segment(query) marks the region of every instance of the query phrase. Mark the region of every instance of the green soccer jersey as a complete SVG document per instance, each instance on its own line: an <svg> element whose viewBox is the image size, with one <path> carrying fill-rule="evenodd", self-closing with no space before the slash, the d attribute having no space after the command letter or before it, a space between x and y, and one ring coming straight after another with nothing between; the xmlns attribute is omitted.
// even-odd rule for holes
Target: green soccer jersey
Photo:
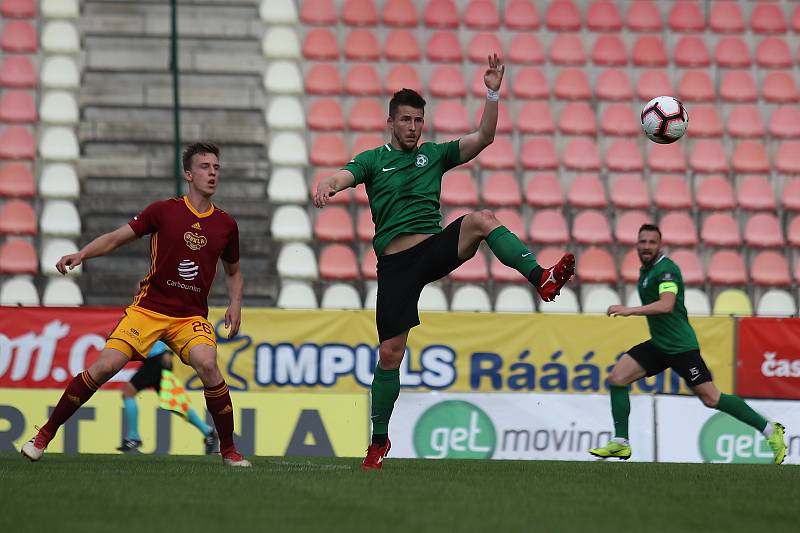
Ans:
<svg viewBox="0 0 800 533"><path fill-rule="evenodd" d="M388 144L360 153L344 167L355 176L355 185L365 183L375 229L373 244L376 254L380 256L388 244L397 236L403 234L433 234L441 232L440 196L442 176L448 170L460 164L459 140L439 144L427 142L410 151L402 151Z"/></svg>
<svg viewBox="0 0 800 533"><path fill-rule="evenodd" d="M672 311L666 314L652 315L646 316L653 344L664 353L673 354L700 349L694 330L689 323L686 309L684 303L684 287L679 267L671 260L665 256L661 256L651 267L641 267L638 283L638 292L643 305L647 305L659 300L662 293L669 292L676 294L676 301Z"/></svg>

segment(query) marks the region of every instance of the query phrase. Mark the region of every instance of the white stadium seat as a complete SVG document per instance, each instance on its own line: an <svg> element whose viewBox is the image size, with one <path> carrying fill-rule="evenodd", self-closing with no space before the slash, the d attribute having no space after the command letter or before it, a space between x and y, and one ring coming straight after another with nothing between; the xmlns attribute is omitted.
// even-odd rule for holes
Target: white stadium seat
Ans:
<svg viewBox="0 0 800 533"><path fill-rule="evenodd" d="M267 188L267 195L271 203L284 204L307 204L309 201L309 193L305 178L302 169L295 167L278 167L273 169L269 181Z"/></svg>
<svg viewBox="0 0 800 533"><path fill-rule="evenodd" d="M274 165L297 166L307 166L308 162L307 150L304 140L298 133L292 132L281 132L273 135L269 147L269 160Z"/></svg>
<svg viewBox="0 0 800 533"><path fill-rule="evenodd" d="M69 161L78 159L79 153L77 138L74 131L70 128L60 126L46 127L39 142L39 153L43 158L48 160Z"/></svg>
<svg viewBox="0 0 800 533"><path fill-rule="evenodd" d="M76 62L73 58L66 56L51 56L44 59L41 69L41 80L43 88L62 89L76 89L80 87L80 76Z"/></svg>
<svg viewBox="0 0 800 533"><path fill-rule="evenodd" d="M299 99L291 96L279 96L272 98L266 113L266 121L269 128L280 130L281 129L301 129L305 127L305 119L303 109Z"/></svg>
<svg viewBox="0 0 800 533"><path fill-rule="evenodd" d="M539 310L543 313L576 313L580 312L577 298L574 292L569 287L563 287L560 292L560 295L556 297L555 301L549 302L540 301L539 305Z"/></svg>
<svg viewBox="0 0 800 533"><path fill-rule="evenodd" d="M79 214L74 203L67 200L48 200L45 204L40 216L39 223L41 233L45 235L64 237L72 237L80 235L81 231L81 223Z"/></svg>
<svg viewBox="0 0 800 533"><path fill-rule="evenodd" d="M83 297L80 289L73 279L67 278L51 278L46 286L42 300L42 305L47 306L79 306L83 304Z"/></svg>
<svg viewBox="0 0 800 533"><path fill-rule="evenodd" d="M296 63L292 61L274 61L268 66L263 79L265 91L269 94L300 94L304 92L302 77L299 69Z"/></svg>
<svg viewBox="0 0 800 533"><path fill-rule="evenodd" d="M267 24L294 24L298 22L298 14L293 0L261 0L259 11L261 20Z"/></svg>
<svg viewBox="0 0 800 533"><path fill-rule="evenodd" d="M47 53L54 54L62 53L75 54L80 52L80 40L77 29L73 23L60 20L47 22L42 30L40 39L43 50Z"/></svg>
<svg viewBox="0 0 800 533"><path fill-rule="evenodd" d="M316 309L318 306L316 296L313 289L308 283L295 281L289 281L282 283L277 302L277 307L287 309Z"/></svg>
<svg viewBox="0 0 800 533"><path fill-rule="evenodd" d="M771 289L765 292L761 297L757 305L756 314L759 316L766 316L787 317L792 316L797 314L797 306L791 294L785 290Z"/></svg>
<svg viewBox="0 0 800 533"><path fill-rule="evenodd" d="M465 285L455 289L451 302L451 311L473 311L484 312L491 311L491 304L488 295L485 290L481 287L473 285Z"/></svg>
<svg viewBox="0 0 800 533"><path fill-rule="evenodd" d="M15 276L5 281L0 288L0 305L7 306L15 306L19 305L26 306L39 306L39 297L36 289L30 277L26 276Z"/></svg>
<svg viewBox="0 0 800 533"><path fill-rule="evenodd" d="M686 288L684 294L684 304L689 315L698 316L709 316L711 312L711 307L709 299L705 292L700 289L694 288Z"/></svg>
<svg viewBox="0 0 800 533"><path fill-rule="evenodd" d="M79 4L79 0L41 0L40 4L41 14L45 19L64 18L78 18L80 14Z"/></svg>
<svg viewBox="0 0 800 533"><path fill-rule="evenodd" d="M264 56L269 59L292 59L297 60L301 59L301 53L299 40L296 32L290 28L286 27L272 27L267 30L262 41L262 51Z"/></svg>
<svg viewBox="0 0 800 533"><path fill-rule="evenodd" d="M321 308L326 309L361 309L361 298L357 291L352 285L341 283L335 283L327 287L322 297Z"/></svg>
<svg viewBox="0 0 800 533"><path fill-rule="evenodd" d="M641 305L641 301L638 292L635 287L629 292L625 305L629 307L635 307Z"/></svg>
<svg viewBox="0 0 800 533"><path fill-rule="evenodd" d="M616 291L608 287L601 286L597 287L593 287L586 292L584 299L582 308L584 313L589 313L606 314L608 307L612 305L619 305L621 301Z"/></svg>
<svg viewBox="0 0 800 533"><path fill-rule="evenodd" d="M55 266L62 256L72 254L77 252L78 248L75 243L67 239L59 238L46 239L43 243L40 258L40 270L43 274L61 276ZM82 273L82 264L71 270L66 271L71 275L78 275Z"/></svg>
<svg viewBox="0 0 800 533"><path fill-rule="evenodd" d="M283 278L300 279L318 279L318 273L317 261L313 251L309 246L303 243L290 243L283 246L280 251L278 256L277 265L278 274Z"/></svg>
<svg viewBox="0 0 800 533"><path fill-rule="evenodd" d="M72 93L61 91L47 91L42 98L39 111L40 121L47 123L58 124L77 124L79 119L78 106L75 98Z"/></svg>
<svg viewBox="0 0 800 533"><path fill-rule="evenodd" d="M377 282L367 282L366 293L363 308L372 310L376 309L377 299Z"/></svg>
<svg viewBox="0 0 800 533"><path fill-rule="evenodd" d="M312 237L311 223L306 208L295 205L284 205L279 207L273 212L270 231L273 238L277 241L310 241Z"/></svg>
<svg viewBox="0 0 800 533"><path fill-rule="evenodd" d="M497 295L495 306L495 311L500 312L535 312L533 297L530 290L522 286L508 286L502 288Z"/></svg>
<svg viewBox="0 0 800 533"><path fill-rule="evenodd" d="M419 311L447 311L448 309L447 299L442 288L437 285L429 285L431 284L425 286L422 290L419 301L418 306Z"/></svg>
<svg viewBox="0 0 800 533"><path fill-rule="evenodd" d="M47 198L58 198L75 199L80 196L80 188L78 178L74 166L66 163L52 163L44 166L39 181L39 192L42 197Z"/></svg>

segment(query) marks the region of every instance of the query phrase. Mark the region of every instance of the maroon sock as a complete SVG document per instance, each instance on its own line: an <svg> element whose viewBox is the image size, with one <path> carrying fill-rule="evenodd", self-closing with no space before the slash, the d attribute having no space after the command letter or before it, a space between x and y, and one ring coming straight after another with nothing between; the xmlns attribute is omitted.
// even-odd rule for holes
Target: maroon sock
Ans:
<svg viewBox="0 0 800 533"><path fill-rule="evenodd" d="M46 433L48 442L54 437L59 427L69 419L81 405L90 399L99 386L91 377L87 371L84 371L77 375L70 381L46 424L40 429Z"/></svg>
<svg viewBox="0 0 800 533"><path fill-rule="evenodd" d="M205 388L204 393L208 410L212 415L220 441L220 452L224 455L227 451L235 450L235 446L233 438L234 423L232 403L227 385L224 381L218 385L213 387Z"/></svg>

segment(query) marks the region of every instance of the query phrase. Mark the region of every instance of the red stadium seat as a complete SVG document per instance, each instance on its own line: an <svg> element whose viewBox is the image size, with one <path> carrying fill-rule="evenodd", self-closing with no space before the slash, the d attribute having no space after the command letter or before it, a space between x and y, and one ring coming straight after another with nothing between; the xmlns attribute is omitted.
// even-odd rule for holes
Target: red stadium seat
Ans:
<svg viewBox="0 0 800 533"><path fill-rule="evenodd" d="M374 66L370 64L359 64L350 68L345 79L345 88L346 94L356 96L377 96L382 94L382 90L380 76Z"/></svg>
<svg viewBox="0 0 800 533"><path fill-rule="evenodd" d="M560 71L556 78L554 89L554 94L558 99L571 100L587 100L591 99L591 91L589 82L585 70L565 69Z"/></svg>
<svg viewBox="0 0 800 533"><path fill-rule="evenodd" d="M792 28L795 33L800 33L800 6L796 7L795 8L792 16L792 20L791 24Z"/></svg>
<svg viewBox="0 0 800 533"><path fill-rule="evenodd" d="M756 63L762 68L791 68L793 63L790 50L787 43L783 38L775 37L766 37L759 42L756 49Z"/></svg>
<svg viewBox="0 0 800 533"><path fill-rule="evenodd" d="M680 32L702 32L705 28L705 17L699 4L692 1L679 1L674 3L671 9L669 17L669 26L673 31Z"/></svg>
<svg viewBox="0 0 800 533"><path fill-rule="evenodd" d="M545 56L544 49L539 39L536 35L524 33L519 33L514 36L508 49L510 53L508 57L511 64L519 65L530 64L542 64L545 60Z"/></svg>
<svg viewBox="0 0 800 533"><path fill-rule="evenodd" d="M558 160L552 140L548 138L533 138L526 141L521 151L521 162L524 168L530 170L552 170L558 168Z"/></svg>
<svg viewBox="0 0 800 533"><path fill-rule="evenodd" d="M389 61L404 62L416 62L420 61L422 56L419 43L415 34L408 30L396 30L389 33L386 40L384 50L384 55Z"/></svg>
<svg viewBox="0 0 800 533"><path fill-rule="evenodd" d="M613 66L625 66L628 62L628 57L625 45L619 36L615 35L599 35L595 41L591 53L592 62L596 65Z"/></svg>
<svg viewBox="0 0 800 533"><path fill-rule="evenodd" d="M627 174L619 177L613 182L610 195L612 204L617 208L622 209L641 209L650 207L650 200L646 184L639 175L633 174Z"/></svg>
<svg viewBox="0 0 800 533"><path fill-rule="evenodd" d="M633 46L632 56L634 65L641 67L663 67L667 65L667 54L662 41L658 36L646 35L637 38Z"/></svg>
<svg viewBox="0 0 800 533"><path fill-rule="evenodd" d="M698 207L702 210L718 211L725 210L731 210L735 208L736 204L734 197L733 189L729 181L723 176L708 176L701 181L697 187L696 196Z"/></svg>
<svg viewBox="0 0 800 533"><path fill-rule="evenodd" d="M319 264L320 278L327 280L355 280L359 279L359 266L354 252L349 246L341 244L330 244L321 251L319 258Z"/></svg>
<svg viewBox="0 0 800 533"><path fill-rule="evenodd" d="M785 33L787 29L787 25L780 4L771 2L766 3L756 3L753 8L750 20L752 30L756 33L768 34L779 33Z"/></svg>
<svg viewBox="0 0 800 533"><path fill-rule="evenodd" d="M635 245L638 240L638 232L642 225L648 223L652 222L651 217L646 213L642 211L626 211L618 214L614 233L616 242L623 245Z"/></svg>
<svg viewBox="0 0 800 533"><path fill-rule="evenodd" d="M582 174L574 177L570 186L567 197L570 205L574 207L583 208L605 208L608 204L606 196L605 188L598 175L594 174Z"/></svg>
<svg viewBox="0 0 800 533"><path fill-rule="evenodd" d="M498 107L498 117L496 129L496 134L511 134L514 129L514 125L511 116L505 103L501 101ZM482 102L477 109L474 118L474 130L479 129L484 110L484 105Z"/></svg>
<svg viewBox="0 0 800 533"><path fill-rule="evenodd" d="M589 210L579 212L573 221L572 232L573 239L580 244L611 244L613 241L609 224L608 219L602 211Z"/></svg>
<svg viewBox="0 0 800 533"><path fill-rule="evenodd" d="M712 3L709 18L709 24L712 30L717 33L741 33L745 31L744 19L740 8L737 2L733 1L716 1Z"/></svg>
<svg viewBox="0 0 800 533"><path fill-rule="evenodd" d="M776 154L775 163L777 170L785 174L794 175L800 174L800 142L794 141L786 141L781 143Z"/></svg>
<svg viewBox="0 0 800 533"><path fill-rule="evenodd" d="M495 3L488 0L471 0L464 13L463 21L467 28L478 30L497 30L500 25L500 15Z"/></svg>
<svg viewBox="0 0 800 533"><path fill-rule="evenodd" d="M328 98L321 98L313 101L309 109L307 123L308 127L313 130L330 131L339 131L344 130L345 124L344 115L338 99Z"/></svg>
<svg viewBox="0 0 800 533"><path fill-rule="evenodd" d="M742 243L738 224L731 214L723 213L713 213L707 217L703 223L701 231L701 239L704 246L731 247L739 247Z"/></svg>
<svg viewBox="0 0 800 533"><path fill-rule="evenodd" d="M678 142L666 145L662 145L653 143L648 145L650 149L648 163L651 171L656 172L685 172L686 168L686 162L682 144Z"/></svg>
<svg viewBox="0 0 800 533"><path fill-rule="evenodd" d="M630 79L626 71L619 69L609 69L601 72L598 76L596 82L596 89L597 97L601 100L613 101L618 100L630 100L633 96L633 91Z"/></svg>
<svg viewBox="0 0 800 533"><path fill-rule="evenodd" d="M722 145L718 141L706 140L697 140L694 144L690 158L690 166L695 172L704 173L724 173L728 171L728 166Z"/></svg>
<svg viewBox="0 0 800 533"><path fill-rule="evenodd" d="M377 280L377 258L374 249L370 246L364 250L360 264L360 270L362 278L366 280Z"/></svg>
<svg viewBox="0 0 800 533"><path fill-rule="evenodd" d="M548 209L544 209L535 212L529 227L529 238L531 242L539 244L566 244L569 239L569 234L566 220L560 210Z"/></svg>
<svg viewBox="0 0 800 533"><path fill-rule="evenodd" d="M403 88L408 88L416 91L419 93L423 93L423 85L419 74L414 66L405 64L393 65L386 78L384 84L384 92L390 95Z"/></svg>
<svg viewBox="0 0 800 533"><path fill-rule="evenodd" d="M309 25L315 25L328 26L337 24L337 17L336 8L333 0L303 0L300 12L300 18L303 23Z"/></svg>
<svg viewBox="0 0 800 533"><path fill-rule="evenodd" d="M494 214L499 221L522 240L524 240L526 232L524 223L518 209L498 209Z"/></svg>
<svg viewBox="0 0 800 533"><path fill-rule="evenodd" d="M744 235L745 244L750 247L759 248L764 248L783 247L785 243L780 223L776 216L772 214L763 213L759 213L750 217L745 224Z"/></svg>
<svg viewBox="0 0 800 533"><path fill-rule="evenodd" d="M547 99L550 95L547 79L544 73L541 69L533 67L523 67L518 70L514 78L512 85L514 97L522 99Z"/></svg>
<svg viewBox="0 0 800 533"><path fill-rule="evenodd" d="M467 116L467 112L461 100L441 100L436 107L433 119L434 130L438 132L453 133L465 133L470 131L470 126Z"/></svg>
<svg viewBox="0 0 800 533"><path fill-rule="evenodd" d="M575 66L585 64L586 60L583 44L579 36L573 34L561 33L556 35L552 42L550 50L550 58L552 63L556 65Z"/></svg>
<svg viewBox="0 0 800 533"><path fill-rule="evenodd" d="M684 67L706 67L710 65L710 56L704 40L700 37L694 36L682 36L678 41L673 50L674 60L677 66Z"/></svg>
<svg viewBox="0 0 800 533"><path fill-rule="evenodd" d="M483 203L489 207L519 207L522 203L522 197L517 179L513 174L505 172L499 172L492 174L485 178L482 195Z"/></svg>
<svg viewBox="0 0 800 533"><path fill-rule="evenodd" d="M9 127L0 131L0 159L18 159L33 160L35 157L35 152L34 141L31 132L27 129L23 127Z"/></svg>
<svg viewBox="0 0 800 533"><path fill-rule="evenodd" d="M372 219L370 208L364 208L359 211L357 222L357 235L359 240L367 242L371 241L374 236L374 223Z"/></svg>
<svg viewBox="0 0 800 533"><path fill-rule="evenodd" d="M496 137L491 145L482 151L478 157L479 162L482 168L487 169L514 169L516 166L516 158L514 154L514 150L510 139L506 137Z"/></svg>
<svg viewBox="0 0 800 533"><path fill-rule="evenodd" d="M305 78L305 90L307 94L314 95L332 95L342 93L342 83L339 74L339 70L337 66L330 64L317 63L312 65Z"/></svg>
<svg viewBox="0 0 800 533"><path fill-rule="evenodd" d="M314 28L307 33L304 40L303 49L303 54L306 59L319 61L338 60L339 56L339 47L336 36L331 30L324 28Z"/></svg>
<svg viewBox="0 0 800 533"><path fill-rule="evenodd" d="M745 285L747 282L747 274L742 256L737 252L729 250L721 250L713 254L710 259L707 272L709 282L715 285Z"/></svg>
<svg viewBox="0 0 800 533"><path fill-rule="evenodd" d="M345 42L345 58L352 61L379 61L381 49L377 36L373 31L366 29L355 29L348 32Z"/></svg>
<svg viewBox="0 0 800 533"><path fill-rule="evenodd" d="M605 160L606 166L610 171L623 172L638 172L642 170L644 165L640 146L635 141L626 138L624 139L617 139L611 142L606 151Z"/></svg>
<svg viewBox="0 0 800 533"><path fill-rule="evenodd" d="M391 27L416 27L419 22L418 12L414 0L387 0L384 4L383 8L382 19L384 25Z"/></svg>
<svg viewBox="0 0 800 533"><path fill-rule="evenodd" d="M581 282L590 283L616 283L617 279L617 274L613 259L611 255L606 249L600 248L590 248L581 254L577 262L576 271L577 275Z"/></svg>
<svg viewBox="0 0 800 533"><path fill-rule="evenodd" d="M580 12L573 2L566 0L554 0L549 4L545 18L547 29L554 31L578 31L581 26L581 17Z"/></svg>
<svg viewBox="0 0 800 533"><path fill-rule="evenodd" d="M736 146L732 160L732 166L735 172L740 173L767 173L770 169L770 165L767 154L765 145L760 141L741 141Z"/></svg>
<svg viewBox="0 0 800 533"><path fill-rule="evenodd" d="M528 181L525 193L525 200L528 205L536 208L559 207L564 206L564 197L559 180L554 174L537 174Z"/></svg>
<svg viewBox="0 0 800 533"><path fill-rule="evenodd" d="M37 119L37 114L32 93L22 90L10 90L8 91L3 91L0 97L0 122L13 123L34 123Z"/></svg>
<svg viewBox="0 0 800 533"><path fill-rule="evenodd" d="M691 250L681 249L670 253L670 257L680 268L684 284L689 285L700 285L705 283L705 275L701 261L695 252Z"/></svg>
<svg viewBox="0 0 800 533"><path fill-rule="evenodd" d="M784 185L783 192L781 196L784 210L789 211L796 212L800 211L800 178L794 177L787 179Z"/></svg>
<svg viewBox="0 0 800 533"><path fill-rule="evenodd" d="M597 146L592 140L584 138L577 138L569 141L565 146L562 161L568 169L576 171L599 171L601 164Z"/></svg>
<svg viewBox="0 0 800 533"><path fill-rule="evenodd" d="M376 7L373 0L345 0L341 17L344 24L351 26L374 26L378 24L378 16Z"/></svg>
<svg viewBox="0 0 800 533"><path fill-rule="evenodd" d="M383 145L387 142L385 140L381 135L371 134L361 134L355 138L352 149L351 154L355 156L361 152L373 149Z"/></svg>
<svg viewBox="0 0 800 533"><path fill-rule="evenodd" d="M795 138L800 137L800 109L794 106L790 106L782 105L773 110L770 120L768 128L770 136L780 138Z"/></svg>
<svg viewBox="0 0 800 533"><path fill-rule="evenodd" d="M502 44L497 36L492 33L476 33L471 40L468 46L468 58L471 62L485 65L487 62L487 58L495 53L502 58L505 56Z"/></svg>
<svg viewBox="0 0 800 533"><path fill-rule="evenodd" d="M627 252L623 258L620 272L623 282L627 284L637 284L640 274L641 262L635 249L632 249Z"/></svg>
<svg viewBox="0 0 800 533"><path fill-rule="evenodd" d="M380 100L376 99L360 99L355 102L348 115L348 126L351 130L358 131L384 131L386 128L386 113Z"/></svg>
<svg viewBox="0 0 800 533"><path fill-rule="evenodd" d="M741 37L735 36L727 36L721 38L718 42L715 51L715 61L719 67L728 68L749 68L752 62L750 52L745 42Z"/></svg>
<svg viewBox="0 0 800 533"><path fill-rule="evenodd" d="M467 93L464 79L463 70L459 67L451 65L437 65L434 69L431 75L429 88L433 96L441 98L446 98L465 97Z"/></svg>
<svg viewBox="0 0 800 533"><path fill-rule="evenodd" d="M786 258L780 253L773 251L765 251L757 253L753 261L751 267L751 279L755 285L776 287L777 286L790 286L792 282L789 270L789 266Z"/></svg>
<svg viewBox="0 0 800 533"><path fill-rule="evenodd" d="M38 272L38 261L36 252L31 243L25 240L15 239L6 239L0 248L0 273L7 274L34 274Z"/></svg>
<svg viewBox="0 0 800 533"><path fill-rule="evenodd" d="M690 209L693 204L689 187L684 177L679 175L668 175L662 177L656 185L654 195L655 202L657 207L664 210L679 209Z"/></svg>
<svg viewBox="0 0 800 533"><path fill-rule="evenodd" d="M722 122L715 105L698 105L692 107L691 111L692 135L695 137L720 137L723 133Z"/></svg>
<svg viewBox="0 0 800 533"><path fill-rule="evenodd" d="M517 121L517 127L520 133L527 134L550 134L555 132L555 128L553 118L551 113L552 109L549 103L545 102L534 101L525 103L521 110L519 111Z"/></svg>
<svg viewBox="0 0 800 533"><path fill-rule="evenodd" d="M0 15L7 18L34 18L37 14L37 6L35 0L3 0L0 4Z"/></svg>
<svg viewBox="0 0 800 533"><path fill-rule="evenodd" d="M3 58L0 68L0 87L13 88L32 88L36 87L38 80L37 74L28 56L13 55Z"/></svg>
<svg viewBox="0 0 800 533"><path fill-rule="evenodd" d="M678 86L678 96L682 101L691 102L695 102L714 101L716 97L716 91L712 82L707 72L703 71L687 71L683 76Z"/></svg>
<svg viewBox="0 0 800 533"><path fill-rule="evenodd" d="M563 134L570 135L589 135L594 136L596 133L596 126L594 112L590 106L585 102L570 102L563 107L558 121L558 128Z"/></svg>
<svg viewBox="0 0 800 533"><path fill-rule="evenodd" d="M314 226L314 238L323 241L346 242L351 242L355 240L355 230L352 218L348 209L340 206L328 206L324 209L317 211L317 216Z"/></svg>
<svg viewBox="0 0 800 533"><path fill-rule="evenodd" d="M0 165L0 196L5 197L33 197L36 192L33 176L29 167L20 163L9 163Z"/></svg>
<svg viewBox="0 0 800 533"><path fill-rule="evenodd" d="M629 30L636 32L658 32L662 30L663 24L660 11L656 3L652 1L646 0L644 1L634 1L629 4L626 19L626 25Z"/></svg>
<svg viewBox="0 0 800 533"><path fill-rule="evenodd" d="M317 166L337 167L346 164L349 159L343 138L340 134L319 134L313 142L310 152L310 157L311 163Z"/></svg>
<svg viewBox="0 0 800 533"><path fill-rule="evenodd" d="M540 21L538 11L532 0L511 0L505 3L505 7L504 20L506 28L519 31L534 30L539 29Z"/></svg>
<svg viewBox="0 0 800 533"><path fill-rule="evenodd" d="M601 116L600 123L603 134L613 136L633 136L640 133L641 129L640 122L630 105L626 104L609 104Z"/></svg>
<svg viewBox="0 0 800 533"><path fill-rule="evenodd" d="M430 28L447 29L451 29L458 28L460 21L459 15L455 3L451 0L432 0L428 3L424 13L424 22L426 26Z"/></svg>
<svg viewBox="0 0 800 533"><path fill-rule="evenodd" d="M728 71L723 74L720 86L720 95L724 101L733 102L754 102L757 98L757 93L754 81L751 74L747 71Z"/></svg>
<svg viewBox="0 0 800 533"><path fill-rule="evenodd" d="M0 234L33 235L37 232L37 218L32 206L30 203L24 200L9 200L0 207Z"/></svg>
<svg viewBox="0 0 800 533"><path fill-rule="evenodd" d="M455 281L460 282L485 282L488 278L488 267L485 254L480 249L474 256L450 273L450 278Z"/></svg>
<svg viewBox="0 0 800 533"><path fill-rule="evenodd" d="M524 277L516 270L503 264L497 257L492 256L490 261L489 268L490 278L497 283L521 283L526 281Z"/></svg>
<svg viewBox="0 0 800 533"><path fill-rule="evenodd" d="M795 103L798 99L798 94L797 87L791 72L775 71L767 73L762 84L762 96L767 102L776 103Z"/></svg>
<svg viewBox="0 0 800 533"><path fill-rule="evenodd" d="M338 192L329 199L329 205L334 204L340 205L342 204L349 205L353 198L353 188L348 188ZM310 190L312 196L316 191L320 182L338 170L338 168L321 168L316 170Z"/></svg>
<svg viewBox="0 0 800 533"><path fill-rule="evenodd" d="M754 211L775 211L777 207L774 190L768 178L762 177L749 176L743 178L740 183L737 192L738 204L742 209Z"/></svg>
<svg viewBox="0 0 800 533"><path fill-rule="evenodd" d="M787 240L789 245L795 247L800 246L800 215L795 215L791 220L788 226L787 233ZM797 268L800 268L799 264ZM797 278L797 274L794 276Z"/></svg>
<svg viewBox="0 0 800 533"><path fill-rule="evenodd" d="M457 33L444 31L437 31L430 37L427 47L427 57L430 61L437 62L460 62L464 59Z"/></svg>
<svg viewBox="0 0 800 533"><path fill-rule="evenodd" d="M441 204L447 206L462 206L475 207L479 205L478 192L476 184L474 179L470 172L461 170L453 170L444 174L441 187Z"/></svg>
<svg viewBox="0 0 800 533"><path fill-rule="evenodd" d="M660 221L660 228L662 232L664 244L670 246L686 246L691 247L697 245L698 241L696 228L694 222L689 214L682 212L672 212L663 216Z"/></svg>
<svg viewBox="0 0 800 533"><path fill-rule="evenodd" d="M637 88L637 95L642 100L649 100L657 96L663 95L674 94L672 83L666 71L662 70L640 70L640 76Z"/></svg>
<svg viewBox="0 0 800 533"><path fill-rule="evenodd" d="M0 47L3 52L14 53L30 53L38 51L38 38L35 30L29 21L11 21L6 23L2 28L2 36L0 39Z"/></svg>
<svg viewBox="0 0 800 533"><path fill-rule="evenodd" d="M734 137L763 137L765 132L761 115L757 107L753 105L742 105L740 106L732 106L729 114L726 128L730 135Z"/></svg>
<svg viewBox="0 0 800 533"><path fill-rule="evenodd" d="M587 25L590 30L597 32L619 32L622 28L622 20L619 11L615 2L606 0L593 1L589 7L587 15Z"/></svg>

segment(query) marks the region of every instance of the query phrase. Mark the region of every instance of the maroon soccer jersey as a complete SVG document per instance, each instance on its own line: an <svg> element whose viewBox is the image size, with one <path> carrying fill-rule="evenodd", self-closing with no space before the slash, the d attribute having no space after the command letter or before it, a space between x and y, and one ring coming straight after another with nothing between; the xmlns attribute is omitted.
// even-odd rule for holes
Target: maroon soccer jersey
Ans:
<svg viewBox="0 0 800 533"><path fill-rule="evenodd" d="M215 276L217 264L220 258L229 263L239 262L238 228L234 218L213 205L206 213L198 213L185 197L153 202L128 224L139 237L151 233L150 247L151 265L148 274L140 283L140 288L132 304L172 317L207 316L208 310L207 297Z"/></svg>

